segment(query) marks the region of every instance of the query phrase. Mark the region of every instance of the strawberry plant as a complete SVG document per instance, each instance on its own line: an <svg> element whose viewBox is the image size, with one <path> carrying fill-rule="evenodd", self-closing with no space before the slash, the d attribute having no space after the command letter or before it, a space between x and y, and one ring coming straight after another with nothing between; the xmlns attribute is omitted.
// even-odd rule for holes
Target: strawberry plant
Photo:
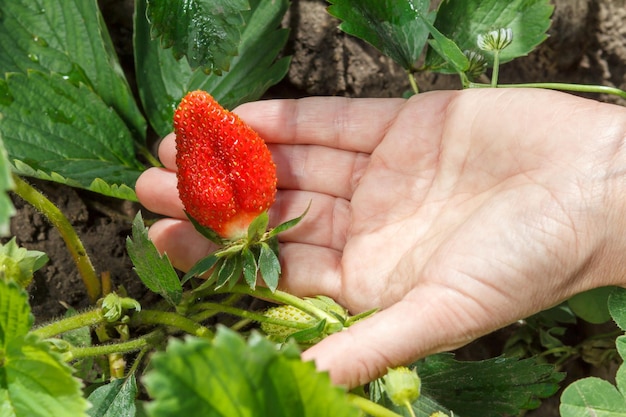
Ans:
<svg viewBox="0 0 626 417"><path fill-rule="evenodd" d="M268 230L268 213L276 195L276 167L262 138L227 108L258 98L286 75L290 60L281 54L289 33L279 26L289 6L288 1L242 0L136 0L133 37L136 79L131 84L121 68L96 0L0 0L0 133L3 142L0 164L0 188L12 191L45 214L64 239L82 277L92 308L34 326L27 291L34 272L47 261L45 254L21 248L11 239L0 248L0 416L171 416L175 415L318 416L453 416L499 416L537 407L541 399L554 394L563 375L537 357L518 359L504 356L477 362L457 362L451 354L432 355L351 392L331 384L329 376L300 359L300 350L377 312L368 311L354 317L329 297L300 298L277 289L281 270L278 254L278 234L299 224L301 216ZM343 31L365 40L396 61L406 71L412 95L420 92L414 74L425 71L458 75L466 88L503 87L498 81L500 65L529 53L546 38L552 9L547 1L445 0L434 10L427 0L331 0L328 12L340 19ZM177 136L178 189L187 214L196 228L219 247L183 275L151 244L141 212L134 219L126 248L140 281L159 298L143 304L97 274L79 237L66 217L23 177L31 177L89 190L105 196L135 201L134 183L147 166L160 166L149 149L150 135L162 137L174 129ZM619 368L616 386L596 379L583 379L563 393L561 410L564 416L618 413L625 410L623 370ZM572 300L570 309L597 322L612 316L624 331L624 292L606 288ZM525 86L626 95L623 91L604 87L550 83ZM6 236L13 207L5 192L0 193L0 226ZM250 298L272 304L251 309ZM626 353L621 335L616 348L623 358ZM590 302L606 307L598 316ZM137 100L130 85L137 83Z"/></svg>

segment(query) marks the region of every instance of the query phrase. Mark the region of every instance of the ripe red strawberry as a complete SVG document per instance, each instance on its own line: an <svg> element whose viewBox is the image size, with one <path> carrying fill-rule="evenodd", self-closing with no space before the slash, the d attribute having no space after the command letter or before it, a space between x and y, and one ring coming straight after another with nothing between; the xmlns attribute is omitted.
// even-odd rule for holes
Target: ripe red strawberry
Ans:
<svg viewBox="0 0 626 417"><path fill-rule="evenodd" d="M225 239L233 240L246 236L248 226L257 216L267 210L275 200L276 188L276 168L265 142L247 125L236 115L222 108L210 94L199 90L187 94L182 100L174 115L174 124L176 136L178 179L178 188L180 197L188 214L200 224L211 229Z"/></svg>

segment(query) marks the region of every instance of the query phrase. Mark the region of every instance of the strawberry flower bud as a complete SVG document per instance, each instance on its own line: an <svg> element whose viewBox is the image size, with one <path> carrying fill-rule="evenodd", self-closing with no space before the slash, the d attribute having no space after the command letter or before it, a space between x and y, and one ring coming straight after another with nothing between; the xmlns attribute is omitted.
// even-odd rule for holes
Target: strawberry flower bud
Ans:
<svg viewBox="0 0 626 417"><path fill-rule="evenodd" d="M202 226L211 229L221 237L228 240L236 240L246 236L248 227L257 216L266 211L274 203L276 192L276 168L266 144L255 131L248 126L235 114L221 107L211 95L204 91L198 90L189 93L183 98L174 115L177 154L176 158L179 196L187 213Z"/></svg>
<svg viewBox="0 0 626 417"><path fill-rule="evenodd" d="M419 398L421 389L421 381L415 370L412 370L406 367L396 367L398 368L388 369L388 373L383 377L384 385L387 395L396 406L405 406Z"/></svg>

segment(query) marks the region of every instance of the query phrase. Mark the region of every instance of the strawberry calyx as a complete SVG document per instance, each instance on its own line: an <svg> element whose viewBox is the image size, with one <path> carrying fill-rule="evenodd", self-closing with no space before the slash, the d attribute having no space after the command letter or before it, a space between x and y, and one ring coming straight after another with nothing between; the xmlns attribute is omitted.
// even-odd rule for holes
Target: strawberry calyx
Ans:
<svg viewBox="0 0 626 417"><path fill-rule="evenodd" d="M218 289L228 284L231 289L242 277L252 290L256 287L258 275L272 292L276 290L281 272L281 266L279 260L278 234L296 226L308 212L309 206L304 213L273 228L268 229L269 216L266 210L251 220L247 228L247 232L237 239L233 240L223 238L213 230L202 225L187 213L187 216L198 232L219 246L220 248L198 261L187 273L183 278L183 283L193 277L209 275L202 287L214 286L214 289Z"/></svg>

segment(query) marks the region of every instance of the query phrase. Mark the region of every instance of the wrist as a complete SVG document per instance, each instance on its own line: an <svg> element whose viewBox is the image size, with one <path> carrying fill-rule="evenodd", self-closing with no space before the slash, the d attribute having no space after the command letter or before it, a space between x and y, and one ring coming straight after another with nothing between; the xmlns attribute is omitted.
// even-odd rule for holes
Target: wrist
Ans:
<svg viewBox="0 0 626 417"><path fill-rule="evenodd" d="M616 285L626 287L626 156L626 108L619 106L605 104L607 111L607 144L608 162L605 176L606 186L603 204L607 209L605 228L606 238L600 253L600 258L603 269L602 273L607 285Z"/></svg>

